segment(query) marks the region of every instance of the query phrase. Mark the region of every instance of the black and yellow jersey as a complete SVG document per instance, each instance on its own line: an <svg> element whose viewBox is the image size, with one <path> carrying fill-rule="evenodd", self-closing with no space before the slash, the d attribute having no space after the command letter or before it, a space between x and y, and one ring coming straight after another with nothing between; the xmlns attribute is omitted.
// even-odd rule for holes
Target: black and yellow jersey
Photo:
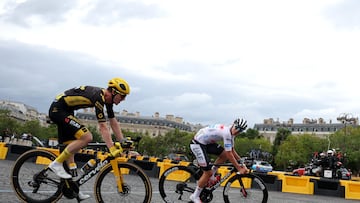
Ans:
<svg viewBox="0 0 360 203"><path fill-rule="evenodd" d="M105 89L97 87L91 86L81 86L79 87L73 88L65 91L64 93L60 94L56 97L56 101L64 105L67 109L72 111L84 108L95 107L96 116L99 122L105 122L106 120L104 113L104 106L106 106L107 118L114 118L113 104L106 104L104 96Z"/></svg>

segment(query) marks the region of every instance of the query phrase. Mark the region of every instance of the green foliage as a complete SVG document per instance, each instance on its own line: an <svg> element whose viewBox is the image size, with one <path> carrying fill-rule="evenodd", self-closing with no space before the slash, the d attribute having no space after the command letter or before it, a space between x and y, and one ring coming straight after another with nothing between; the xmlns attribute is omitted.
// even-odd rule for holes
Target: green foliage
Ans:
<svg viewBox="0 0 360 203"><path fill-rule="evenodd" d="M262 151L271 152L271 143L267 140L263 138L250 139L247 137L242 137L241 135L235 139L235 143L234 147L241 157L242 156L249 156L249 152L254 149L261 149Z"/></svg>
<svg viewBox="0 0 360 203"><path fill-rule="evenodd" d="M10 111L4 110L0 110L0 129L3 130L8 129L11 135L12 134L19 136L24 133L29 133L43 140L48 139L53 137L57 137L57 130L56 126L52 125L48 126L50 127L45 127L41 126L39 121L38 120L34 120L23 122L18 121L10 117Z"/></svg>
<svg viewBox="0 0 360 203"><path fill-rule="evenodd" d="M296 161L295 165L304 165L310 161L315 151L322 151L322 149L327 149L327 141L323 139L317 137L313 135L306 134L302 135L291 135L284 139L278 149L277 153L275 156L275 163L278 168L285 170L288 165L289 165L289 161L292 162Z"/></svg>
<svg viewBox="0 0 360 203"><path fill-rule="evenodd" d="M182 132L177 129L174 130L170 131L163 136L161 135L154 137L153 138L148 135L142 136L142 138L139 143L138 152L142 154L152 156L156 156L162 158L166 156L171 153L183 153L189 156L190 154L189 145L194 133Z"/></svg>
<svg viewBox="0 0 360 203"><path fill-rule="evenodd" d="M8 110L4 110L0 109L0 129L1 131L8 130L11 134L17 131L18 126L18 122L14 119L10 117L10 111Z"/></svg>
<svg viewBox="0 0 360 203"><path fill-rule="evenodd" d="M355 127L350 126L346 126L346 128L344 128L338 131L332 135L330 136L331 148L337 149L337 153L338 152L345 154L345 166L351 168L353 172L359 172L360 170L360 150L359 145L360 147L360 128L359 126Z"/></svg>
<svg viewBox="0 0 360 203"><path fill-rule="evenodd" d="M290 134L291 136L291 131L287 129L283 128L279 128L276 134L276 136L273 144L273 148L272 152L273 154L277 154L279 146L281 145L284 140L286 140L286 139Z"/></svg>
<svg viewBox="0 0 360 203"><path fill-rule="evenodd" d="M241 137L246 137L250 139L252 139L261 138L262 136L260 135L258 130L253 129L249 128L248 130L245 131L247 132L241 133Z"/></svg>

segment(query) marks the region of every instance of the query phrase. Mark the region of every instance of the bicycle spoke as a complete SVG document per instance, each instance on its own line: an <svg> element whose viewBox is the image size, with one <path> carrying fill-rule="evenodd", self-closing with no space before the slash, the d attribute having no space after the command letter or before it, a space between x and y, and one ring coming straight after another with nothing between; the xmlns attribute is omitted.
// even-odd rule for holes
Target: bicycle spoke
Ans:
<svg viewBox="0 0 360 203"><path fill-rule="evenodd" d="M238 176L229 179L229 181L226 185L224 189L224 201L228 203L239 202L259 202L259 203L263 202L267 202L267 199L268 193L266 189L265 185L261 179L259 177L248 174L250 175Z"/></svg>
<svg viewBox="0 0 360 203"><path fill-rule="evenodd" d="M143 172L134 166L130 165L126 163L121 163L123 164L119 164L123 179L122 187L123 191L119 193L117 186L116 180L110 164L98 177L96 181L96 197L98 202L122 202L127 203L140 202L150 202L152 194L151 189L152 191L151 185L149 180Z"/></svg>
<svg viewBox="0 0 360 203"><path fill-rule="evenodd" d="M190 196L194 191L196 187L196 182L192 177L190 172L180 167L176 170L170 170L165 172L159 181L159 188L160 194L165 202L171 203L188 202L190 201Z"/></svg>
<svg viewBox="0 0 360 203"><path fill-rule="evenodd" d="M23 200L27 202L48 202L56 200L61 197L60 184L60 178L50 171L45 169L46 165L42 164L37 164L36 161L41 156L42 161L49 162L53 159L52 155L45 152L32 151L28 153L23 154L16 162L13 169L12 176L12 183L15 191L18 197Z"/></svg>

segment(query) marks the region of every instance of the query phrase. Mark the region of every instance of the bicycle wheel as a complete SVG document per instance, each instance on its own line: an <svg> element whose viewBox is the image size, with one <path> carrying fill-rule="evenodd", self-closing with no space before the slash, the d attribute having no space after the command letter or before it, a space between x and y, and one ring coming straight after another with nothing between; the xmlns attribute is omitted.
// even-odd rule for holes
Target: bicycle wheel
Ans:
<svg viewBox="0 0 360 203"><path fill-rule="evenodd" d="M56 158L56 155L48 151L44 150L35 150L37 149L28 151L23 154L16 160L12 170L11 179L12 186L16 194L19 199L25 202L36 203L44 203L55 202L60 199L62 195L61 186L61 181L59 177L54 173L47 169L47 165Z"/></svg>
<svg viewBox="0 0 360 203"><path fill-rule="evenodd" d="M105 166L104 167L97 177L95 181L95 193L96 201L100 203L118 202L131 203L137 202L140 203L150 203L152 196L152 188L151 183L148 177L142 170L142 169L135 165L130 163L119 162L118 166L122 174L124 182L123 187L124 191L122 193L118 192L116 180L114 175L112 171L112 167L110 163Z"/></svg>
<svg viewBox="0 0 360 203"><path fill-rule="evenodd" d="M223 191L223 195L225 203L243 202L260 203L266 203L268 198L268 192L265 184L262 179L257 176L253 174L236 174L229 179L226 183Z"/></svg>
<svg viewBox="0 0 360 203"><path fill-rule="evenodd" d="M196 187L196 181L194 177L194 171L184 166L174 166L164 171L159 180L159 191L162 198L166 203L170 203L189 202L190 200L190 196L194 191Z"/></svg>

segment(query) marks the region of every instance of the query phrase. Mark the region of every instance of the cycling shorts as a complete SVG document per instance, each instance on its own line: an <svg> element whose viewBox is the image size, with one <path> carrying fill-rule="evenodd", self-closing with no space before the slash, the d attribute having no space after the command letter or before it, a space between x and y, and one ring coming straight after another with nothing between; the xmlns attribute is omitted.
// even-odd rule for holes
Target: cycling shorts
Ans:
<svg viewBox="0 0 360 203"><path fill-rule="evenodd" d="M195 156L199 165L202 169L206 171L211 170L212 164L210 164L211 161L209 156L207 155L210 154L219 156L224 150L224 148L220 145L216 143L207 144L207 145L202 144L195 140L192 140L190 144L190 148L192 152Z"/></svg>
<svg viewBox="0 0 360 203"><path fill-rule="evenodd" d="M49 118L57 125L58 129L58 140L60 144L68 144L75 140L80 139L83 135L89 131L74 115L74 111L73 110L69 110L65 105L60 102L53 102L50 107L49 112Z"/></svg>

